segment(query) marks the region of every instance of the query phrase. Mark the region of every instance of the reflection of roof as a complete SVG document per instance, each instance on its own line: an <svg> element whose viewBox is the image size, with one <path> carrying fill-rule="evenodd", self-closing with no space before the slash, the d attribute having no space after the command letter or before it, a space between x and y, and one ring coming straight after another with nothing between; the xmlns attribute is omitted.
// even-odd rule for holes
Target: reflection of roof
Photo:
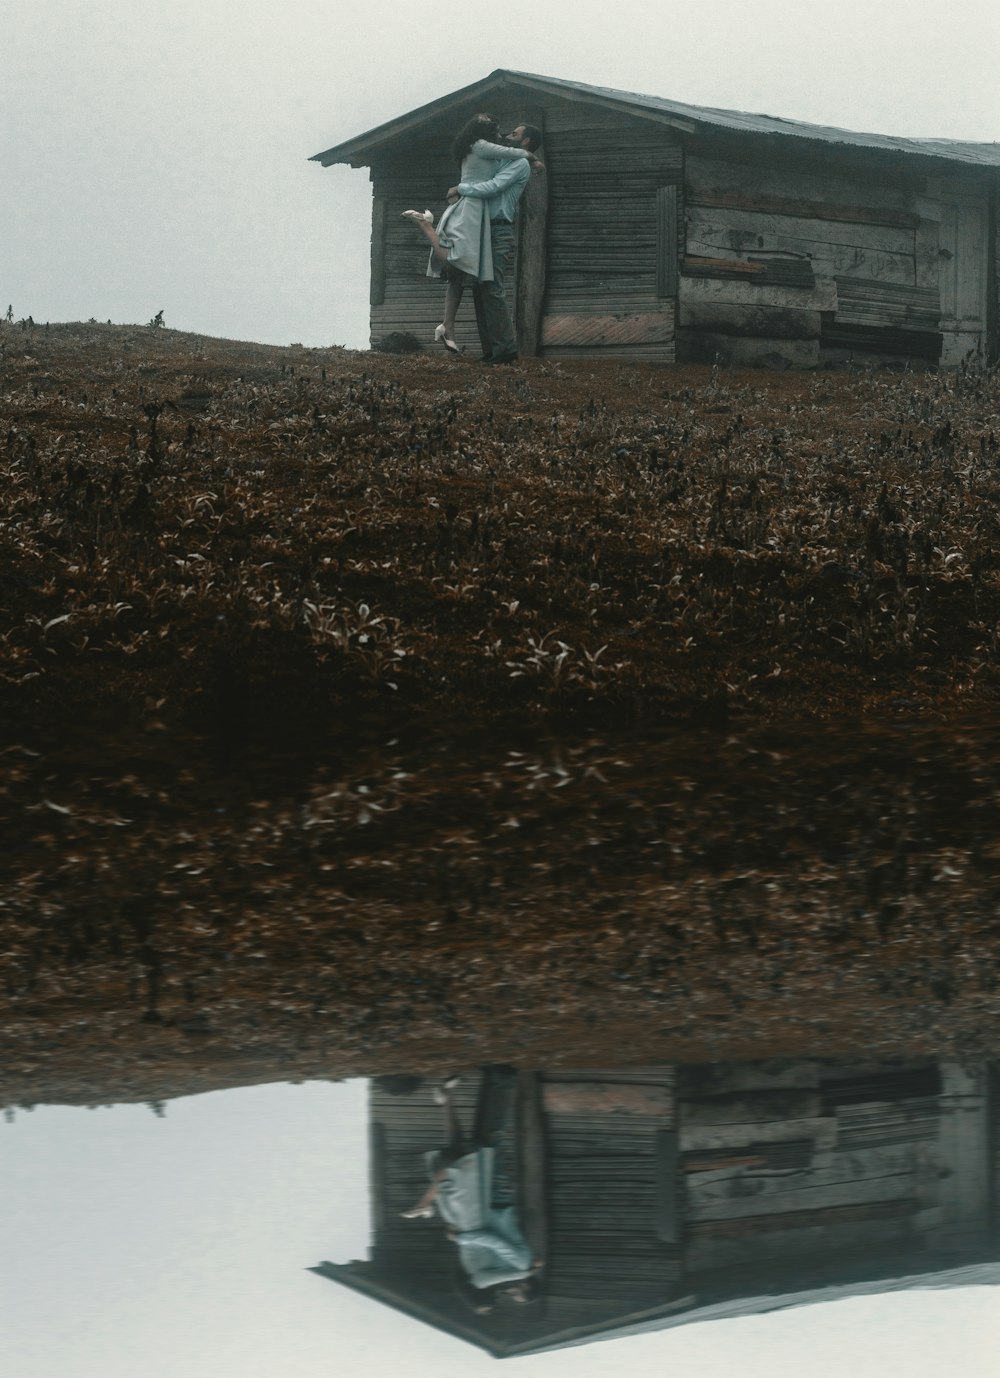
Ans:
<svg viewBox="0 0 1000 1378"><path fill-rule="evenodd" d="M677 1303L618 1318L610 1326L599 1321L558 1332L543 1324L525 1326L518 1336L497 1334L470 1314L462 1315L452 1310L443 1298L441 1306L417 1299L410 1288L398 1288L376 1275L369 1264L337 1265L325 1262L310 1270L487 1350L496 1358L513 1357L664 1330L686 1324L751 1315L868 1295L917 1290L1000 1285L1000 1263L978 1264L944 1271L824 1287L806 1291L739 1298L703 1306L693 1305L679 1311Z"/></svg>
<svg viewBox="0 0 1000 1378"><path fill-rule="evenodd" d="M620 1326L630 1330L656 1329L689 1302L681 1300L612 1316L595 1312L593 1321L559 1325L544 1313L476 1315L461 1305L446 1289L431 1291L410 1280L400 1281L380 1275L376 1267L363 1261L340 1266L326 1261L308 1270L334 1281L451 1335L476 1345L497 1358L516 1357L617 1336Z"/></svg>
<svg viewBox="0 0 1000 1378"><path fill-rule="evenodd" d="M1000 1286L1000 1263L992 1262L955 1268L943 1271L819 1288L798 1292L733 1299L705 1306L695 1306L679 1314L651 1318L601 1333L561 1342L559 1347L649 1333L691 1323L753 1315L869 1295L879 1295L902 1291L941 1290L972 1286Z"/></svg>
<svg viewBox="0 0 1000 1378"><path fill-rule="evenodd" d="M766 115L691 105L658 97L499 68L483 79L319 154L312 159L327 165L339 162L364 162L365 154L455 106L464 104L494 89L512 85L570 99L585 97L605 106L651 118L691 132L702 126L744 134L785 136L837 146L935 158L982 167L1000 167L1000 143L970 142L936 138L913 138L858 132Z"/></svg>

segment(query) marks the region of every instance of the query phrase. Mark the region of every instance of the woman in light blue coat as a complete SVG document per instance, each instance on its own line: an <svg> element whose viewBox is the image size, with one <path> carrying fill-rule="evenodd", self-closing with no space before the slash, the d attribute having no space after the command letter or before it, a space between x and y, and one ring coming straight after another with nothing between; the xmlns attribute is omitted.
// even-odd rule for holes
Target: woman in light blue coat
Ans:
<svg viewBox="0 0 1000 1378"><path fill-rule="evenodd" d="M444 1150L427 1153L423 1156L430 1184L417 1205L402 1214L409 1219L438 1215L444 1221L449 1238L456 1244L463 1273L475 1289L480 1291L534 1277L543 1267L543 1260L535 1257L520 1228L514 1205L494 1205L495 1143L475 1142L465 1135L456 1115L451 1093L457 1078L448 1080L434 1098L443 1106L449 1142ZM524 1294L513 1293L517 1300L525 1300Z"/></svg>
<svg viewBox="0 0 1000 1378"><path fill-rule="evenodd" d="M421 229L432 245L426 276L438 277L443 274L447 281L444 320L435 330L435 338L454 354L461 352L454 339L455 320L466 286L478 281L492 281L494 277L490 226L484 198L452 197L436 228L430 211L407 210L402 214ZM490 181L501 162L521 158L529 159L535 171L544 171L544 165L528 150L499 143L499 123L495 116L480 113L465 124L456 137L452 151L461 168L461 183Z"/></svg>

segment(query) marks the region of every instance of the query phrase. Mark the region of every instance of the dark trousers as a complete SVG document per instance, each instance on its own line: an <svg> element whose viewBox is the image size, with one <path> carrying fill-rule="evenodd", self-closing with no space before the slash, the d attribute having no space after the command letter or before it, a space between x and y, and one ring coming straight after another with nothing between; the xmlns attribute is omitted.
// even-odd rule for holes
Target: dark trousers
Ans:
<svg viewBox="0 0 1000 1378"><path fill-rule="evenodd" d="M508 222L493 222L490 227L494 277L492 281L478 282L473 290L477 324L484 354L496 356L517 354L517 344L506 296L506 290L515 251L515 226Z"/></svg>
<svg viewBox="0 0 1000 1378"><path fill-rule="evenodd" d="M465 1131L456 1113L450 1095L444 1107L444 1113L447 1141L443 1154L442 1165L448 1165L479 1147L495 1147L501 1135L509 1123L517 1078L515 1069L504 1065L485 1065L483 1071L471 1137Z"/></svg>

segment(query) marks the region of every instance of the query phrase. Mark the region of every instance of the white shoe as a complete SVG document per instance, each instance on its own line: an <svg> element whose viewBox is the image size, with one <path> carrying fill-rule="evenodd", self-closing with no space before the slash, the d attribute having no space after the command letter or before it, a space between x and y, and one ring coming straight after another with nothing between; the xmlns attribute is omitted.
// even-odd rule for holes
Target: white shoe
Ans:
<svg viewBox="0 0 1000 1378"><path fill-rule="evenodd" d="M442 324L437 326L434 332L434 337L435 341L442 343L449 352L456 354L460 354L461 350L455 341L447 335L446 325Z"/></svg>
<svg viewBox="0 0 1000 1378"><path fill-rule="evenodd" d="M461 1076L457 1074L452 1074L445 1078L439 1087L434 1088L432 1095L434 1102L439 1105L445 1105L449 1099L449 1092L457 1088L461 1081Z"/></svg>
<svg viewBox="0 0 1000 1378"><path fill-rule="evenodd" d="M410 209L401 213L401 218L407 218L418 221L423 221L432 225L434 224L434 217L429 209L422 212Z"/></svg>

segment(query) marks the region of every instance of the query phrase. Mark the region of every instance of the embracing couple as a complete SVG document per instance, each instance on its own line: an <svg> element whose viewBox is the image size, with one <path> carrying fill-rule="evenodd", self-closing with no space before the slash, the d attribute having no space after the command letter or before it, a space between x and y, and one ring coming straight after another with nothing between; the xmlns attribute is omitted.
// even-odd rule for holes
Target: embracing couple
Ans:
<svg viewBox="0 0 1000 1378"><path fill-rule="evenodd" d="M440 1217L457 1252L454 1279L460 1295L477 1313L490 1311L502 1295L522 1305L537 1296L545 1260L535 1254L522 1232L515 1203L501 1201L497 1156L504 1134L510 1132L517 1074L513 1068L493 1065L483 1068L475 1121L471 1134L465 1132L454 1105L454 1092L461 1078L454 1074L434 1091L434 1099L443 1109L446 1140L442 1148L423 1155L430 1184L417 1203L401 1213L405 1220Z"/></svg>
<svg viewBox="0 0 1000 1378"><path fill-rule="evenodd" d="M541 131L532 125L519 122L509 134L501 137L497 117L479 113L465 124L453 142L453 156L461 165L460 181L447 191L448 206L436 228L430 211L407 211L402 214L418 226L432 243L427 276L444 276L447 282L443 323L436 328L434 337L452 353L461 353L454 337L456 315L467 285L472 288L478 328L483 351L483 364L509 364L517 359L517 345L505 291L515 252L515 220L519 201L533 170L542 173L545 167L534 154L541 143Z"/></svg>

